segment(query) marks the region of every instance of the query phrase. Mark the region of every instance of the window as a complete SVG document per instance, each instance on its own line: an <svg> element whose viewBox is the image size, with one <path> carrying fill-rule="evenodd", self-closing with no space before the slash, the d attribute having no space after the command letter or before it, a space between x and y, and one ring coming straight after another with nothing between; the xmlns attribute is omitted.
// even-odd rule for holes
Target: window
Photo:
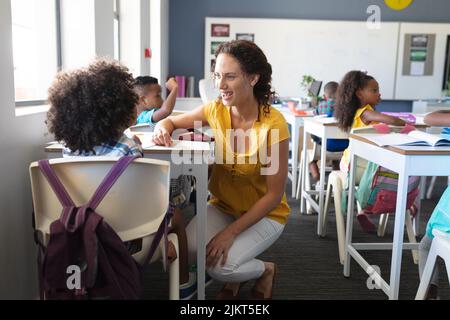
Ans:
<svg viewBox="0 0 450 320"><path fill-rule="evenodd" d="M16 106L21 106L42 104L47 99L47 90L61 66L59 15L59 0L11 0L12 20L13 50L15 93Z"/></svg>
<svg viewBox="0 0 450 320"><path fill-rule="evenodd" d="M120 61L120 21L119 17L120 7L120 1L118 0L114 0L114 58L115 60Z"/></svg>

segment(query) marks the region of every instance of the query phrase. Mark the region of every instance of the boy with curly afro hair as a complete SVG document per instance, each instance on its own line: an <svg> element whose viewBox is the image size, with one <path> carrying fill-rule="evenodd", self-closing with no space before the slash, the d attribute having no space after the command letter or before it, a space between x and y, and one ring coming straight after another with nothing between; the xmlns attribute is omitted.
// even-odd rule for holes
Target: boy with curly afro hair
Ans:
<svg viewBox="0 0 450 320"><path fill-rule="evenodd" d="M46 122L49 132L53 134L57 140L63 142L65 146L63 153L63 157L96 156L110 156L117 157L134 155L143 156L142 146L137 138L131 139L124 134L124 130L136 122L137 114L136 106L140 98L134 91L135 80L125 67L114 61L97 60L86 68L79 69L74 71L59 73L49 90L48 100L50 105ZM171 231L177 234L179 242L180 284L180 299L190 298L196 289L196 283L190 280L190 276L187 264L187 238L183 218L180 210L176 207L171 223ZM171 262L178 257L174 245L169 243L168 257Z"/></svg>
<svg viewBox="0 0 450 320"><path fill-rule="evenodd" d="M123 134L124 130L134 123L136 119L136 105L138 98L133 89L134 80L127 68L114 61L97 60L86 68L79 69L72 71L59 73L49 90L48 100L50 105L46 122L50 133L54 134L55 138L65 144L63 156L110 156L143 155L141 145Z"/></svg>

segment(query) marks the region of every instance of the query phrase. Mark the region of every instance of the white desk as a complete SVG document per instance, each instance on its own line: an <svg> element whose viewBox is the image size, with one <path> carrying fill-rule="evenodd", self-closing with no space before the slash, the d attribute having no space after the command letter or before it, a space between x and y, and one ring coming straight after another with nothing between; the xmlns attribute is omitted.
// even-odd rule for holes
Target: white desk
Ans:
<svg viewBox="0 0 450 320"><path fill-rule="evenodd" d="M365 139L363 134L350 134L350 156L351 162L347 219L346 252L344 264L344 276L350 277L350 262L352 256L380 287L386 293L390 299L398 299L401 267L402 250L417 249L419 244L403 243L408 182L408 176L443 176L450 175L450 147L392 147L380 147ZM356 156L369 160L398 173L398 184L393 243L353 243L352 238L355 174ZM390 280L389 284L380 276L360 254L357 250L389 250L392 249Z"/></svg>
<svg viewBox="0 0 450 320"><path fill-rule="evenodd" d="M208 143L204 142L182 141L174 141L174 145L170 147L155 146L144 149L144 157L170 161L170 172L171 178L177 178L181 175L187 175L194 176L196 180L197 222L197 239L198 247L197 258L198 300L205 300L205 268L206 246L206 239L205 235L206 227L207 194L208 170L208 165L207 161L210 156L210 148ZM60 158L62 155L62 144L52 144L45 148L48 158Z"/></svg>
<svg viewBox="0 0 450 320"><path fill-rule="evenodd" d="M299 130L303 125L303 119L313 116L297 116L291 113L289 109L285 107L281 107L281 105L273 105L277 110L281 112L285 119L291 126L291 164L292 170L288 175L292 182L292 197L295 197L296 192L297 174L299 163L298 155L299 149Z"/></svg>
<svg viewBox="0 0 450 320"><path fill-rule="evenodd" d="M325 169L327 150L327 139L347 139L349 134L337 128L337 121L333 118L313 117L313 118L304 118L303 156L301 172L302 179L301 184L300 213L305 213L306 201L308 201L318 214L318 224L317 231L318 235L322 235L324 202L324 196L325 192L324 188L325 180ZM305 177L307 173L307 167L308 163L307 158L307 142L310 135L316 135L322 139L321 150L321 157L319 189L319 202L317 203L311 196L311 194L315 194L315 191L307 191L306 188Z"/></svg>

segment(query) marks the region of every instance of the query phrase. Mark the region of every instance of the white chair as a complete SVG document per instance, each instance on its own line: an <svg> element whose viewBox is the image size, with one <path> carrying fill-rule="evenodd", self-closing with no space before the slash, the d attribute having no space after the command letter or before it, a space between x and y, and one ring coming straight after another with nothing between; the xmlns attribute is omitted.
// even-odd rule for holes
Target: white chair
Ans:
<svg viewBox="0 0 450 320"><path fill-rule="evenodd" d="M211 79L203 79L199 80L199 93L203 103L205 104L209 102L218 98L220 94L218 88L214 86L214 81Z"/></svg>
<svg viewBox="0 0 450 320"><path fill-rule="evenodd" d="M321 235L323 238L326 234L327 216L330 202L331 192L333 192L334 204L336 220L337 236L338 240L339 258L342 265L344 263L345 253L345 228L344 215L342 211L342 205L341 198L347 178L345 174L340 171L332 171L328 178L327 189L324 208L322 231ZM409 210L407 210L406 215L405 222L408 238L411 243L417 243L414 230L411 216ZM379 223L377 233L378 237L384 237L389 215L387 214L381 214L379 218ZM362 128L357 128L352 130L352 133L372 133L376 132L374 128L370 127L366 127ZM412 250L413 259L415 264L418 264L418 254L417 250ZM399 131L402 127L396 127L392 126L390 130ZM362 210L358 202L357 201L358 212ZM358 162L363 161L363 159L359 159ZM357 184L360 181L356 181Z"/></svg>
<svg viewBox="0 0 450 320"><path fill-rule="evenodd" d="M169 201L169 190L170 164L166 161L151 159L135 159L117 181L107 194L96 210L115 231L123 242L142 239L142 249L133 254L133 258L142 265L146 259L154 236L166 212ZM76 205L81 205L87 203L101 182L118 158L110 157L87 157L83 158L62 158L50 160L50 164ZM62 206L47 180L39 168L37 162L33 162L30 166L30 172L36 229L42 234L44 247L48 242L51 223L60 217ZM177 257L169 266L169 298L179 300L179 262ZM164 241L161 241L150 263L162 259L166 271ZM174 245L178 255L178 239L176 234L169 234L169 239Z"/></svg>
<svg viewBox="0 0 450 320"><path fill-rule="evenodd" d="M446 233L440 231L436 229L433 229L433 234L434 236L425 266L421 279L417 293L415 299L418 300L422 300L426 297L429 287L430 282L435 268L436 262L438 256L444 260L447 272L448 278L450 280L450 235Z"/></svg>

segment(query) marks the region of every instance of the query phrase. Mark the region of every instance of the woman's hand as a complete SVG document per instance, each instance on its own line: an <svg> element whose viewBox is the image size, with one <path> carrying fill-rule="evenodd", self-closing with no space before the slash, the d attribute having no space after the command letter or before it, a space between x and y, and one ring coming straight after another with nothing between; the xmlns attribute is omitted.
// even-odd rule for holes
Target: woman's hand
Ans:
<svg viewBox="0 0 450 320"><path fill-rule="evenodd" d="M211 267L215 267L220 261L222 267L226 262L229 250L231 247L235 239L235 235L225 229L220 232L213 237L208 244L206 248L206 266Z"/></svg>
<svg viewBox="0 0 450 320"><path fill-rule="evenodd" d="M161 126L156 126L152 138L153 142L157 145L165 146L167 147L171 146L172 142L172 140L170 132L165 128Z"/></svg>

